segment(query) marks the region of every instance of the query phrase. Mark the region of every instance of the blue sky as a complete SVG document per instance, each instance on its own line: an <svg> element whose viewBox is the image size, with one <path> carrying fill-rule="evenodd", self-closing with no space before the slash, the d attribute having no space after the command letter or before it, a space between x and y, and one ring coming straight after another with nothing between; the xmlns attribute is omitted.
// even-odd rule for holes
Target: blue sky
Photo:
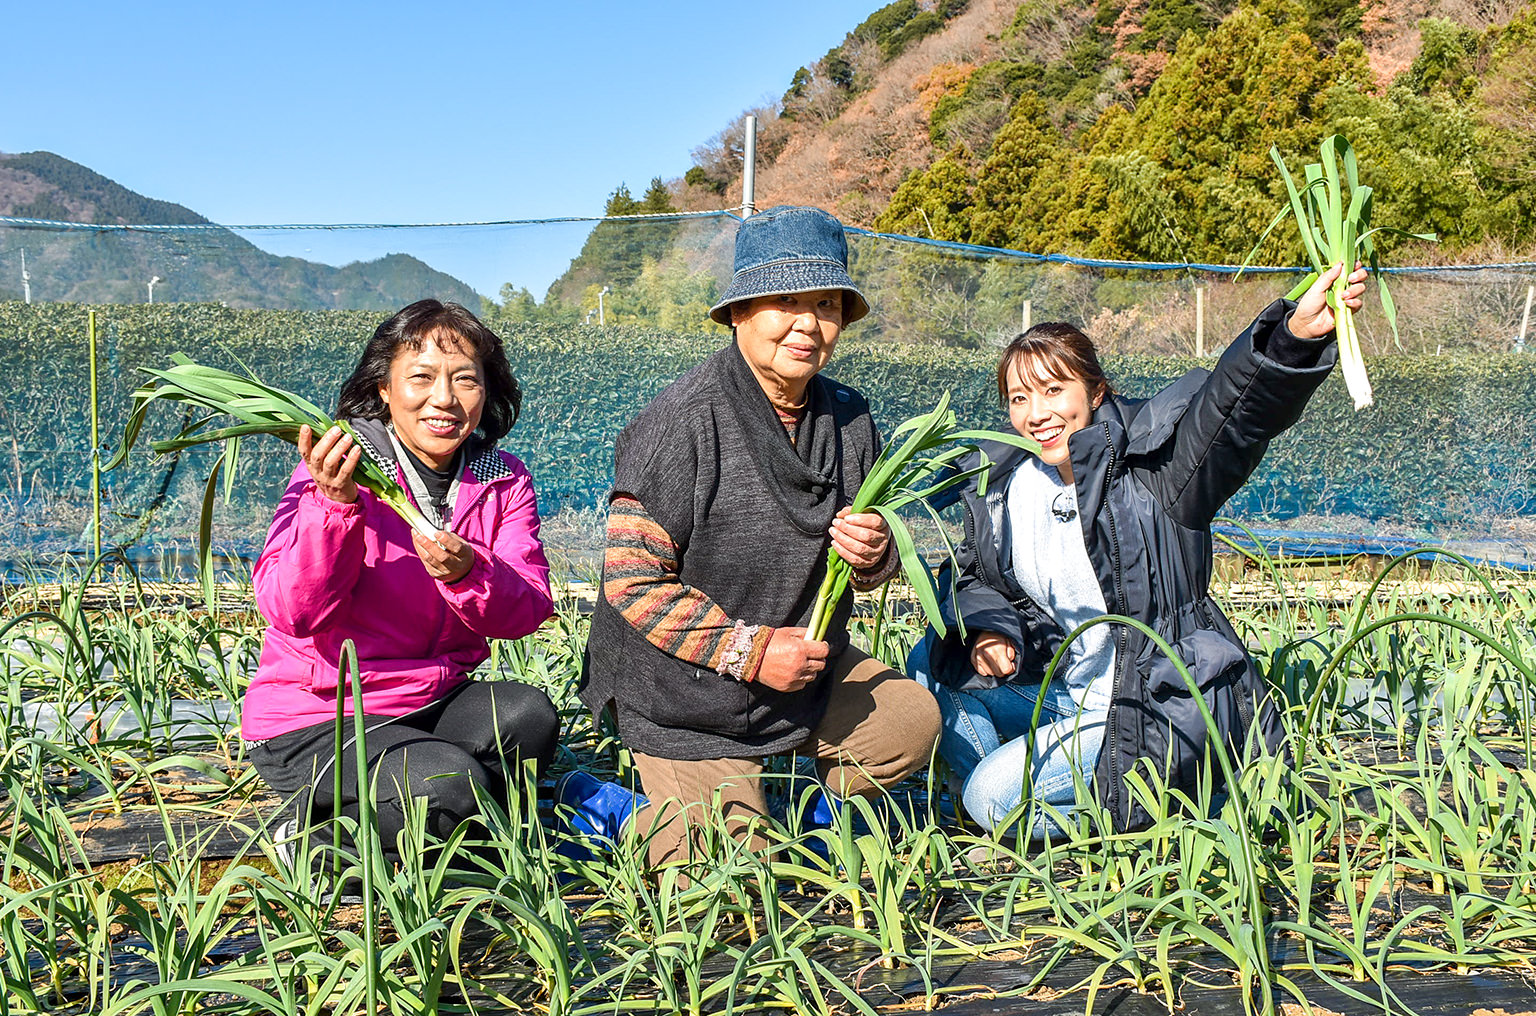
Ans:
<svg viewBox="0 0 1536 1016"><path fill-rule="evenodd" d="M778 0L770 5L682 0L668 4L443 2L433 5L393 2L89 3L15 4L3 20L7 54L0 62L0 152L47 150L79 162L146 196L175 201L221 223L458 222L600 214L607 195L622 181L638 195L653 176L678 177L690 166L690 152L744 110L783 93L796 67L822 56L882 0ZM510 277L539 295L579 247L586 228L563 227L466 237L405 233L256 235L267 248L336 263L407 249L491 295Z"/></svg>

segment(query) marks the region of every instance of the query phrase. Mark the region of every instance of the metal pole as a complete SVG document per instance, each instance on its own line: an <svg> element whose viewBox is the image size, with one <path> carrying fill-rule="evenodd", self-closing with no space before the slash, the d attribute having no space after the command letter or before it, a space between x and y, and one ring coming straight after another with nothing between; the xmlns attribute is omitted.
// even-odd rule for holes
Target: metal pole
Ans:
<svg viewBox="0 0 1536 1016"><path fill-rule="evenodd" d="M30 278L26 265L25 249L21 248L21 278L24 295L24 302L29 305L31 301L30 286L29 282Z"/></svg>
<svg viewBox="0 0 1536 1016"><path fill-rule="evenodd" d="M755 115L747 115L745 126L742 189L742 213L744 218L752 215L756 212L755 195L755 160L757 120Z"/></svg>
<svg viewBox="0 0 1536 1016"><path fill-rule="evenodd" d="M92 466L93 523L93 542L95 558L99 560L102 552L101 497L101 477L97 356L97 332L96 313L93 309L88 316L89 342L89 372Z"/></svg>
<svg viewBox="0 0 1536 1016"><path fill-rule="evenodd" d="M605 325L604 302L604 295L610 291L610 287L604 286L600 291L598 295L599 305L598 309L599 323L600 327Z"/></svg>
<svg viewBox="0 0 1536 1016"><path fill-rule="evenodd" d="M1204 356L1203 330L1204 326L1204 306L1205 286L1196 286L1196 319L1195 354L1198 358Z"/></svg>
<svg viewBox="0 0 1536 1016"><path fill-rule="evenodd" d="M1518 345L1523 351L1531 314L1533 299L1536 295L1536 284L1528 286L1527 296L1524 307L1518 340Z"/></svg>
<svg viewBox="0 0 1536 1016"><path fill-rule="evenodd" d="M1022 330L1026 332L1032 327L1032 299L1025 299L1022 303L1022 317L1021 315Z"/></svg>

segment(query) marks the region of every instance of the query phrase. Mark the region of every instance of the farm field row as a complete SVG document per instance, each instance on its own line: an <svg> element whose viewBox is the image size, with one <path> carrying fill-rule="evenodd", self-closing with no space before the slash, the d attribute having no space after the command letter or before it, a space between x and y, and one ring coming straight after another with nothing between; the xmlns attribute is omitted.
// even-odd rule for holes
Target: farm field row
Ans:
<svg viewBox="0 0 1536 1016"><path fill-rule="evenodd" d="M1212 1012L1339 1011L1436 1012L1471 996L1514 1013L1536 1005L1519 975L1536 957L1536 774L1528 715L1536 658L1536 581L1437 568L1426 578L1404 560L1372 587L1306 585L1236 586L1222 597L1286 708L1285 750L1250 763L1232 795L1168 795L1149 772L1138 789L1158 819L1138 833L1104 833L1087 822L1048 844L985 836L955 817L943 772L935 765L881 805L848 807L830 829L801 828L791 799L766 851L745 851L721 834L704 863L655 878L633 844L603 845L584 858L551 818L547 782L536 799L488 805L487 823L442 846L421 838L398 871L370 851L367 903L333 898L314 870L363 871L361 859L313 844L290 859L270 842L280 808L246 765L232 714L260 644L260 619L240 608L210 616L199 604L117 578L113 597L82 581L11 592L0 639L5 668L0 959L8 1011L133 1013L435 1011L662 1012L1101 1011L1111 997ZM561 706L565 733L556 766L623 776L628 759L573 698L587 619L572 588L556 620L529 639L496 645L485 675L538 683ZM855 640L896 664L919 634L913 613L872 597L855 616Z"/></svg>

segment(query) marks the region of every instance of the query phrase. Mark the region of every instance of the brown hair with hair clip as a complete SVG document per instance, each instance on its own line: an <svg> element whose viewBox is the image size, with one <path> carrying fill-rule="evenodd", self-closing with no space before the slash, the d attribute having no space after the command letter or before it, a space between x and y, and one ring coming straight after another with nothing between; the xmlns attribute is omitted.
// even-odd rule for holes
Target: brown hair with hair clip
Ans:
<svg viewBox="0 0 1536 1016"><path fill-rule="evenodd" d="M1043 322L1016 336L1005 348L998 363L996 377L999 400L1006 405L1008 372L1017 362L1020 376L1032 377L1037 380L1075 380L1083 382L1093 403L1113 393L1091 340L1076 326L1062 322Z"/></svg>

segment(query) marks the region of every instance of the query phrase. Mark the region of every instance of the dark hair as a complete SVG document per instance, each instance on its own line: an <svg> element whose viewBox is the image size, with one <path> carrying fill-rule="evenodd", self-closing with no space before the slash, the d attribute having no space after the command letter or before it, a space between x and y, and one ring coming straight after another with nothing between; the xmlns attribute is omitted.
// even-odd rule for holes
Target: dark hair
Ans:
<svg viewBox="0 0 1536 1016"><path fill-rule="evenodd" d="M508 362L502 340L464 306L428 298L408 305L377 327L354 370L341 387L337 411L338 417L389 420L388 406L379 395L379 386L388 383L392 362L402 346L418 351L426 340L443 331L478 358L485 374L486 401L478 429L492 441L497 441L511 429L520 412L522 392Z"/></svg>
<svg viewBox="0 0 1536 1016"><path fill-rule="evenodd" d="M1046 322L1035 325L1017 336L1005 347L997 367L997 384L1000 401L1006 405L1008 373L1013 364L1021 361L1031 365L1030 373L1038 380L1075 380L1083 382L1091 399L1098 399L1113 394L1113 389L1105 375L1091 340L1076 326L1062 322Z"/></svg>

